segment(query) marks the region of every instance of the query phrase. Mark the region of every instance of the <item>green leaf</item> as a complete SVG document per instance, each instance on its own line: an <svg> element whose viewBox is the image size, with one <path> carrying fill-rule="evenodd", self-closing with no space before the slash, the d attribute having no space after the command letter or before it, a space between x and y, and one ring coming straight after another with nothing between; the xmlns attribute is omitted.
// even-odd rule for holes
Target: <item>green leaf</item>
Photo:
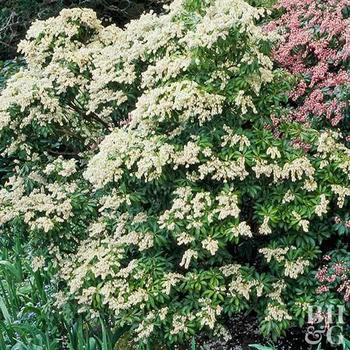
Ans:
<svg viewBox="0 0 350 350"><path fill-rule="evenodd" d="M275 350L277 349L273 346L267 346L256 344L252 344L248 346L250 347L250 348L258 350Z"/></svg>

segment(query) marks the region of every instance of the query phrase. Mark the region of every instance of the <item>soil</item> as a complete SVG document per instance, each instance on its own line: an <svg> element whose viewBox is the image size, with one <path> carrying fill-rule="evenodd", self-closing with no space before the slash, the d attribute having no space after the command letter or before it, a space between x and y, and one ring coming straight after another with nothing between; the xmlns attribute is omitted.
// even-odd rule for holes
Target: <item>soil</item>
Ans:
<svg viewBox="0 0 350 350"><path fill-rule="evenodd" d="M201 340L199 342L202 349L207 350L254 350L248 345L256 344L268 346L273 343L259 334L259 325L257 319L253 316L246 316L241 314L233 317L228 321L227 328L232 338L227 342L207 339L205 335L201 336ZM276 350L309 350L313 349L305 340L305 330L298 328L291 329L287 332L286 336L282 337L275 342L274 346Z"/></svg>

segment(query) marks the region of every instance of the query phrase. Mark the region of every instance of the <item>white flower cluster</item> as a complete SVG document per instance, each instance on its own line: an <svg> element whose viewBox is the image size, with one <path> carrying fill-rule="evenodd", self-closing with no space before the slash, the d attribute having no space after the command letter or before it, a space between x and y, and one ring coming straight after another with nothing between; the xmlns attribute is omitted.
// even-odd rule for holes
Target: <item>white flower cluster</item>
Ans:
<svg viewBox="0 0 350 350"><path fill-rule="evenodd" d="M267 261L268 262L270 262L272 259L273 257L276 261L280 262L284 260L285 260L285 256L286 254L289 250L294 248L295 250L295 247L289 248L291 247L287 247L283 248L262 248L258 251L261 253L262 253Z"/></svg>
<svg viewBox="0 0 350 350"><path fill-rule="evenodd" d="M25 223L29 226L30 230L41 230L48 232L53 229L56 223L61 223L70 219L73 216L70 195L76 191L77 187L74 182L62 184L56 183L46 183L44 179L34 173L31 177L39 181L39 187L35 188L29 193L27 193L24 178L13 176L0 191L0 224L3 225L18 217L22 217Z"/></svg>
<svg viewBox="0 0 350 350"><path fill-rule="evenodd" d="M310 264L311 263L307 260L300 258L299 258L295 261L286 261L285 264L285 269L284 274L289 277L295 279L301 274L304 273L306 266L307 268Z"/></svg>

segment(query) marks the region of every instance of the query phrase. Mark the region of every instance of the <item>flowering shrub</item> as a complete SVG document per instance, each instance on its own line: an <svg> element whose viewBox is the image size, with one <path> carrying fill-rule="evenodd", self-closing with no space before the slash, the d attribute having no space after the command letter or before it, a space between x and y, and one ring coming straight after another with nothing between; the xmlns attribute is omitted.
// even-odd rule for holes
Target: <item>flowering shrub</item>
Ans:
<svg viewBox="0 0 350 350"><path fill-rule="evenodd" d="M330 298L330 296L338 298L343 299L343 302L348 302L350 299L350 290L349 271L350 273L349 259L347 255L340 251L338 251L333 254L333 257L329 255L324 256L324 265L318 270L316 275L316 279L319 285L317 289L317 294L322 294L326 293L326 298Z"/></svg>
<svg viewBox="0 0 350 350"><path fill-rule="evenodd" d="M322 262L313 279L316 283L317 302L314 304L318 306L318 311L315 316L316 316L318 322L321 322L321 326L329 327L329 319L326 312L330 305L334 305L339 308L343 308L347 317L349 313L350 287L350 263L348 249L338 248L329 254L323 256ZM345 323L347 323L347 319L345 319Z"/></svg>
<svg viewBox="0 0 350 350"><path fill-rule="evenodd" d="M189 2L182 6L176 1L167 15L160 17L142 17L137 27L155 28L147 35L161 46L151 45L155 60L145 67L138 86L142 93L130 115L129 125L116 128L102 142L97 153L90 161L84 175L100 196L99 219L90 225L90 237L82 243L76 255L63 257L61 272L69 287L68 296L76 299L84 311L94 314L103 308L110 309L116 325L131 327L139 342L151 342L160 335L170 342L179 342L205 328L223 332L219 321L227 315L255 307L261 317L263 332L278 334L300 317L311 296L307 294L307 283L302 276L312 265L319 252L318 244L335 232L330 231L326 223L333 214L330 210L335 205L340 215L349 195L349 150L342 143L340 134L329 132L322 133L293 124L282 126L279 137L267 128L271 113L279 115L284 97L279 91L289 88L288 79L278 71L272 71L272 63L266 55L270 37L253 24L263 13L241 1L218 0L204 4ZM309 145L307 152L292 141L296 138ZM163 37L168 22L175 35ZM163 22L162 32L157 24ZM294 292L301 289L301 296Z"/></svg>
<svg viewBox="0 0 350 350"><path fill-rule="evenodd" d="M344 217L350 194L350 151L339 132L316 130L297 123L281 123L277 133L270 119L284 116L291 77L281 70L274 70L269 55L274 37L257 25L266 12L241 0L175 0L164 15L146 14L121 30L113 26L103 27L92 12L87 10L63 11L59 17L34 24L20 47L29 65L10 80L0 98L1 147L13 175L5 181L0 192L0 223L7 234L19 229L30 233L36 244L51 242L49 252L57 261L60 277L68 288L59 294L57 304L78 303L81 312L93 318L107 314L113 327L130 330L138 344L151 344L162 338L166 344L182 342L203 330L225 336L224 318L237 312L255 310L260 318L263 333L277 336L289 326L303 321L306 307L314 298L306 276L320 255L320 246L325 239L339 234L330 223L334 216Z"/></svg>
<svg viewBox="0 0 350 350"><path fill-rule="evenodd" d="M279 10L283 10L283 15L269 24L268 29L276 29L282 37L282 41L274 52L274 59L284 68L293 74L302 76L300 81L292 91L290 96L297 106L292 115L296 120L304 122L310 121L316 125L328 125L341 127L349 137L350 122L348 101L350 96L348 87L350 79L349 71L350 37L349 26L350 4L348 0L307 1L297 0L280 0L276 6Z"/></svg>

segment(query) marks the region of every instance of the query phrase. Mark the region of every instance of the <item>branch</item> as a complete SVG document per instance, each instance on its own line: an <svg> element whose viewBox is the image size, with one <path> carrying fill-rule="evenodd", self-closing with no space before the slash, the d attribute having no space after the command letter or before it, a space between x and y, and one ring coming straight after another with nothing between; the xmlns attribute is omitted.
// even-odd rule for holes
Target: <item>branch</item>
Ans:
<svg viewBox="0 0 350 350"><path fill-rule="evenodd" d="M49 154L66 156L70 156L80 158L78 155L79 155L80 151L70 152L63 151L47 150L47 151Z"/></svg>
<svg viewBox="0 0 350 350"><path fill-rule="evenodd" d="M77 106L72 102L69 105L74 111L82 115L83 118L87 120L91 120L92 119L104 126L110 133L111 130L109 124L101 119L97 114L93 113L88 114Z"/></svg>

